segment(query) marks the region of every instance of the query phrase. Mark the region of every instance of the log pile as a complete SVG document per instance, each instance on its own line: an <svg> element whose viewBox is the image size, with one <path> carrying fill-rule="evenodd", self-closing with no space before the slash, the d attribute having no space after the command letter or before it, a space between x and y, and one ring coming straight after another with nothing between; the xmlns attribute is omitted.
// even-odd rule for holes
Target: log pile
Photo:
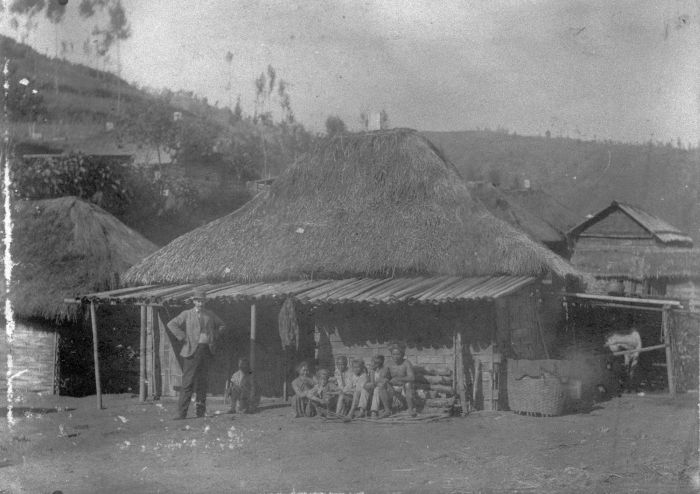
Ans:
<svg viewBox="0 0 700 494"><path fill-rule="evenodd" d="M421 413L426 414L452 414L455 406L455 396L453 374L452 369L437 366L431 367L426 366L424 367L414 366L415 382L415 386L418 396L425 400Z"/></svg>
<svg viewBox="0 0 700 494"><path fill-rule="evenodd" d="M417 390L423 390L428 398L437 398L438 394L453 395L454 393L453 371L444 367L424 367L414 366L415 382L415 386Z"/></svg>

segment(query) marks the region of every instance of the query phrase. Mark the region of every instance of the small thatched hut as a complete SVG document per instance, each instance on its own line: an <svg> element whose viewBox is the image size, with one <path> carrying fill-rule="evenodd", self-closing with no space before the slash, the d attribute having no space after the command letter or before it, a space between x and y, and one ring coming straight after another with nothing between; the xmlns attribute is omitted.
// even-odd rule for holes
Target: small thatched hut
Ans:
<svg viewBox="0 0 700 494"><path fill-rule="evenodd" d="M49 392L58 391L58 372L59 332L70 338L80 338L84 333L81 324L80 305L64 304L64 299L87 291L111 289L119 286L121 273L158 247L97 206L73 197L62 198L31 201L18 201L13 204L12 217L14 226L11 247L13 265L10 293L15 325L12 339L2 349L9 348L13 358L13 374L19 374L13 381L14 389ZM5 368L2 373L2 388L7 385ZM2 362L4 367L8 361L3 354Z"/></svg>
<svg viewBox="0 0 700 494"><path fill-rule="evenodd" d="M86 296L83 300L150 303L165 319L170 306L183 305L196 285L204 286L218 311L235 313L231 306L252 303L272 312L271 325L259 324L250 336L267 341L263 347L257 346L256 374L280 375L283 352L276 325L281 302L291 297L300 312L297 358L316 358L318 365L328 366L336 354L367 359L374 353L385 353L390 339L406 341L408 358L420 366L436 366L455 377L452 385L464 395L468 387L484 389L483 407L492 407L498 397L489 394L500 355L537 358L551 339L560 304L547 297L564 277L577 272L563 259L492 214L472 196L456 170L429 141L409 129L340 135L323 140L311 154L302 158L244 207L178 238L130 269L124 276L127 284L148 286ZM164 388L179 384L166 338L161 338ZM239 336L229 351L236 352L249 342ZM269 387L264 393L280 393L282 385ZM231 366L224 356L221 367Z"/></svg>

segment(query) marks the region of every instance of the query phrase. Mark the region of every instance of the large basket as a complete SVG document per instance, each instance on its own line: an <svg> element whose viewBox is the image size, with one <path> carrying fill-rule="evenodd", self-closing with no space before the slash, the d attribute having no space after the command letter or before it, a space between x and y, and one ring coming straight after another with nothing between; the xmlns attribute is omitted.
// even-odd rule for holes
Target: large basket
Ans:
<svg viewBox="0 0 700 494"><path fill-rule="evenodd" d="M566 388L557 377L548 373L543 373L542 377L537 378L525 376L517 380L508 372L507 387L509 409L518 413L537 414L544 416L554 416L561 415L564 409L566 397Z"/></svg>

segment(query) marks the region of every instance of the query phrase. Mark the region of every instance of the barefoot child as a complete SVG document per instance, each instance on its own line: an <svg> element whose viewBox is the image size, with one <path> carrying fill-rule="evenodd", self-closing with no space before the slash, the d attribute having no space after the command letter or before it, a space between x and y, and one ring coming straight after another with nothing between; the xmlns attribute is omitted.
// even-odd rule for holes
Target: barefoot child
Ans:
<svg viewBox="0 0 700 494"><path fill-rule="evenodd" d="M391 414L391 406L393 395L393 389L389 382L391 378L388 368L384 364L384 355L377 355L373 357L372 368L370 372L368 381L365 385L365 389L372 398L371 405L371 416L383 418ZM385 409L379 414L380 405Z"/></svg>
<svg viewBox="0 0 700 494"><path fill-rule="evenodd" d="M352 376L344 389L338 399L351 404L347 416L349 418L362 417L366 415L367 406L369 401L369 396L368 392L365 388L368 378L364 363L362 360L357 359L352 361Z"/></svg>
<svg viewBox="0 0 700 494"><path fill-rule="evenodd" d="M326 416L328 411L334 404L335 399L337 399L337 390L333 383L329 382L330 372L326 369L319 369L316 378L316 384L310 393L309 398L310 402L310 407L314 409L320 416Z"/></svg>
<svg viewBox="0 0 700 494"><path fill-rule="evenodd" d="M314 411L310 406L310 400L311 392L315 385L313 381L309 376L309 366L306 361L302 361L296 368L298 377L292 381L292 387L295 393L291 400L294 413L294 418L313 416Z"/></svg>
<svg viewBox="0 0 700 494"><path fill-rule="evenodd" d="M231 401L231 407L228 413L250 413L253 408L251 399L252 383L249 360L246 358L241 358L238 363L238 371L233 374L228 383L227 393Z"/></svg>

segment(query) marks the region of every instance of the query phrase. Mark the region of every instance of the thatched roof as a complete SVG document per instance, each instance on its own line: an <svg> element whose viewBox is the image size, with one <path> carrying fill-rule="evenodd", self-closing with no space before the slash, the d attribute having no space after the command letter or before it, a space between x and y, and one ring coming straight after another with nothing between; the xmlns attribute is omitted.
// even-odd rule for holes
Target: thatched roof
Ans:
<svg viewBox="0 0 700 494"><path fill-rule="evenodd" d="M429 141L409 129L340 135L320 141L313 153L300 159L265 190L240 209L176 239L129 270L124 279L131 284L172 283L207 281L239 281L246 282L281 279L409 276L421 274L439 274L465 276L505 274L510 275L538 275L548 271L563 275L577 273L569 264L509 225L490 214L482 204L473 199L453 165L447 162Z"/></svg>
<svg viewBox="0 0 700 494"><path fill-rule="evenodd" d="M519 205L500 190L488 182L468 182L469 192L484 204L491 213L526 233L535 240L545 244L567 243L564 231L559 231L543 219Z"/></svg>
<svg viewBox="0 0 700 494"><path fill-rule="evenodd" d="M578 223L579 223L583 215L575 212L565 205L543 190L539 189L527 188L529 189L502 189L501 192L512 201L545 221L556 229L561 232L567 232Z"/></svg>
<svg viewBox="0 0 700 494"><path fill-rule="evenodd" d="M77 306L64 304L63 300L81 293L118 287L120 274L140 260L157 249L155 245L99 207L74 197L31 201L18 201L13 204L13 217L14 227L11 247L14 266L12 273L11 298L15 314L20 317L38 317L61 320L73 318L77 311Z"/></svg>
<svg viewBox="0 0 700 494"><path fill-rule="evenodd" d="M694 248L679 248L659 246L640 246L636 247L609 247L578 249L574 252L571 261L577 268L601 278L621 278L638 280L662 278L673 279L700 279L700 249Z"/></svg>

